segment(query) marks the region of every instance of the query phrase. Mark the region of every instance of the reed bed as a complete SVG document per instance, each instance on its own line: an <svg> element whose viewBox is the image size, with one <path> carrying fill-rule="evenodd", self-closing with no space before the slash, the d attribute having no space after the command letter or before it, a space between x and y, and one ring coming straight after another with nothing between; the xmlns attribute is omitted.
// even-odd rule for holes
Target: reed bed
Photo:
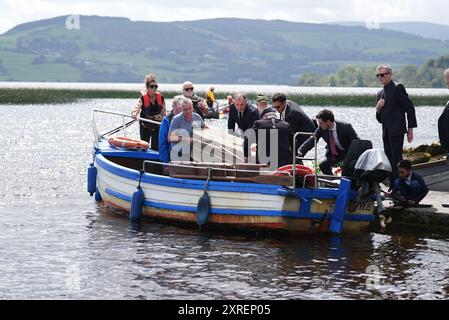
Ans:
<svg viewBox="0 0 449 320"><path fill-rule="evenodd" d="M66 89L28 89L4 88L0 90L0 104L6 105L11 104L17 105L36 104L60 104L73 103L83 99L134 99L138 97L138 92L123 90L106 90ZM374 106L376 97L372 95L334 95L312 94L304 94L300 95L288 95L288 99L295 101L301 105L310 106L338 106L361 107L370 107ZM426 96L422 95L416 96L410 96L416 106L440 106L445 105L448 98L447 96ZM162 92L165 98L172 98L181 92ZM217 94L217 99L223 99L234 93L228 92L222 92ZM248 93L248 99L254 101L256 97L256 93ZM204 96L204 92L199 92L198 96Z"/></svg>

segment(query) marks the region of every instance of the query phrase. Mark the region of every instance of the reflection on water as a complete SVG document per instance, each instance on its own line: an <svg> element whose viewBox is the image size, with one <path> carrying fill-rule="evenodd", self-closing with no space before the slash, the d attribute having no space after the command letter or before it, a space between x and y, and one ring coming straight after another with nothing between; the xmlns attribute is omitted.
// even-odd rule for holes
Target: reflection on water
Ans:
<svg viewBox="0 0 449 320"><path fill-rule="evenodd" d="M110 109L127 113L134 100L95 100L60 106L0 106L1 132L0 137L2 170L0 191L0 298L26 298L87 299L92 298L125 299L362 299L449 298L449 247L447 238L404 230L385 235L373 233L342 237L314 237L308 236L290 237L222 232L201 233L197 230L147 222L136 233L131 229L127 219L97 203L86 193L86 168L91 160L91 145L93 138L90 128L90 111L94 108ZM380 135L379 125L373 121L372 110L339 108L338 113L347 121L352 121L360 134L372 137L379 143ZM418 108L418 119L423 123L433 123L440 108ZM366 287L373 275L366 271L369 266L378 267L380 283L375 287ZM425 139L436 137L435 130L426 126L419 131ZM306 112L313 116L320 108L306 108Z"/></svg>

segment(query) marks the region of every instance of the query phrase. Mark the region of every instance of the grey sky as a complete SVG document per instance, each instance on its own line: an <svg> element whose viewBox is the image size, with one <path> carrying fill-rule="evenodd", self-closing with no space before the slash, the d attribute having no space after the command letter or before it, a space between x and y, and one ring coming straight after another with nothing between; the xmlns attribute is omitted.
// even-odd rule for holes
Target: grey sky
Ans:
<svg viewBox="0 0 449 320"><path fill-rule="evenodd" d="M133 20L161 21L192 20L222 17L231 17L261 19L282 19L291 21L312 22L349 21L381 22L402 21L424 21L449 25L448 17L449 7L447 0L331 0L319 0L313 1L307 0L216 0L212 1L160 0L147 1L139 0L132 1L110 0L77 1L71 0L1 0L0 5L0 34L21 23L58 16L74 14L127 17Z"/></svg>

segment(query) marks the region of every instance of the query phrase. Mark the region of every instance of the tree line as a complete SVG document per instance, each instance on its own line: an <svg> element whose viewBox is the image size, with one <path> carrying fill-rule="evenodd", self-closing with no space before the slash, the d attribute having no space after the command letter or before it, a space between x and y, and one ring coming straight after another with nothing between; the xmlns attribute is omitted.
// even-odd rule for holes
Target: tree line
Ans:
<svg viewBox="0 0 449 320"><path fill-rule="evenodd" d="M313 73L305 73L301 75L297 83L298 86L319 86L342 87L378 87L379 85L376 76L376 66L364 66L346 65L337 70L336 72L328 75L321 75ZM449 67L449 55L431 59L419 67L413 65L406 65L400 69L395 69L393 65L395 80L404 84L408 87L431 88L443 88L447 87L443 75L443 71Z"/></svg>

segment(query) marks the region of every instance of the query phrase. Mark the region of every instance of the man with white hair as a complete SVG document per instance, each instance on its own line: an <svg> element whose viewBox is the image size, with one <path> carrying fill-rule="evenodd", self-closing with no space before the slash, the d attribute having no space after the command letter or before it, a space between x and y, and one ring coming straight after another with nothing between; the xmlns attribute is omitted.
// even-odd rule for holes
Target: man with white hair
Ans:
<svg viewBox="0 0 449 320"><path fill-rule="evenodd" d="M293 133L288 122L277 118L277 111L272 107L267 107L262 111L261 120L255 121L253 128L255 131L257 147L257 163L265 163L269 160L270 167L275 167L273 170L293 163L293 155L292 151L293 145ZM276 145L272 146L270 143L271 135L276 133L277 137ZM277 158L277 164L272 162ZM272 154L274 151L278 155Z"/></svg>
<svg viewBox="0 0 449 320"><path fill-rule="evenodd" d="M182 112L182 107L181 102L182 96L176 96L173 100L171 112L166 116L162 120L159 132L159 156L162 163L170 163L170 143L168 140L168 135L171 122L173 118L177 115Z"/></svg>
<svg viewBox="0 0 449 320"><path fill-rule="evenodd" d="M179 159L184 159L183 161L191 160L193 137L193 129L201 129L208 128L201 117L197 113L193 112L193 108L192 101L188 98L182 97L179 102L182 107L182 112L174 117L173 118L170 124L168 136L169 143L172 143L172 149L169 156L173 162L173 155L178 155Z"/></svg>
<svg viewBox="0 0 449 320"><path fill-rule="evenodd" d="M184 97L189 98L192 102L194 111L204 120L204 114L207 110L204 99L198 97L194 91L194 86L192 82L188 81L187 81L183 83L183 93Z"/></svg>
<svg viewBox="0 0 449 320"><path fill-rule="evenodd" d="M395 181L398 177L397 165L402 159L404 140L404 135L407 134L407 139L409 143L413 143L413 129L417 127L417 123L414 106L408 95L404 86L393 81L393 71L390 65L379 65L377 68L377 76L380 84L384 87L377 93L376 117L378 122L382 124L384 150L389 160L393 170L390 176L390 191L393 186Z"/></svg>

